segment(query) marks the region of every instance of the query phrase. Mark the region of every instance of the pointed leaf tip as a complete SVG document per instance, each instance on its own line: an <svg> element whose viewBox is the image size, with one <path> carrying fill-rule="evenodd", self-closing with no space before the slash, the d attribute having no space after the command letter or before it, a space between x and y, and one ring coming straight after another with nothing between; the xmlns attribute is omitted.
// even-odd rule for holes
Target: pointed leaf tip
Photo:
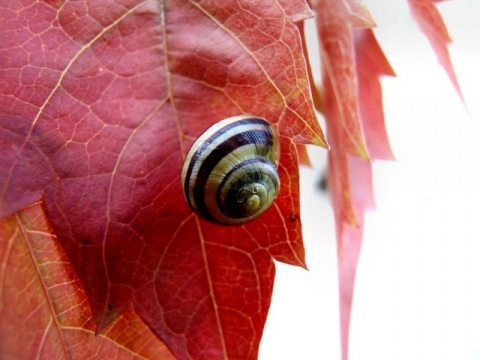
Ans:
<svg viewBox="0 0 480 360"><path fill-rule="evenodd" d="M435 53L439 63L445 70L451 82L463 103L465 104L464 98L453 66L448 48L448 45L452 42L446 26L438 9L436 3L444 0L407 0L413 17L416 21L416 23L428 40Z"/></svg>

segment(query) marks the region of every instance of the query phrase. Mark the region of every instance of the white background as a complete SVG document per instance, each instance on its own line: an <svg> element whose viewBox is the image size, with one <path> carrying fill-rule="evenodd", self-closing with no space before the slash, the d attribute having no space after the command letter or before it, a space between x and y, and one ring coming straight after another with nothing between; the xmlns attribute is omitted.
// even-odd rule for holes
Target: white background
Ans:
<svg viewBox="0 0 480 360"><path fill-rule="evenodd" d="M358 269L350 337L350 360L480 360L480 16L480 0L459 0L441 3L439 7L454 42L449 48L468 109L464 106L445 73L439 65L431 48L410 17L406 0L365 0L378 26L375 33L398 77L383 79L385 117L390 138L397 162L375 162L374 177L377 211L367 213L363 246ZM315 168L301 170L302 214L308 271L277 263L277 275L272 304L260 350L260 360L305 359L340 360L340 351L335 236L333 216L328 197L315 187L325 166L326 152L321 149L309 148ZM312 20L308 32L315 32Z"/></svg>

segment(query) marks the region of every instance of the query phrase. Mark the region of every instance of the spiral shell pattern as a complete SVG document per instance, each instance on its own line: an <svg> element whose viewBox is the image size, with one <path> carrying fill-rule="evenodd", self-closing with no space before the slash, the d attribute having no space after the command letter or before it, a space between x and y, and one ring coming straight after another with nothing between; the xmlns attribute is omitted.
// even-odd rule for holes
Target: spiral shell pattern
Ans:
<svg viewBox="0 0 480 360"><path fill-rule="evenodd" d="M238 115L223 120L215 124L208 129L195 141L186 157L182 173L182 182L186 199L190 207L196 214L205 219L217 223L229 225L240 224L255 219L268 209L278 194L280 181L277 170L279 155L279 142L275 130L265 119L250 115Z"/></svg>

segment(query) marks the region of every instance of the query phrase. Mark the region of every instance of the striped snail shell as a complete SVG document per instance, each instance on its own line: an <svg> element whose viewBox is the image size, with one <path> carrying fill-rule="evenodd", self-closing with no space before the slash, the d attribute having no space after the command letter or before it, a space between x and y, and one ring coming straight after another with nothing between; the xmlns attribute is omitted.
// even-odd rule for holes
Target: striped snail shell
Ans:
<svg viewBox="0 0 480 360"><path fill-rule="evenodd" d="M182 182L186 199L191 209L199 216L210 221L222 224L231 225L239 224L255 219L268 209L278 194L280 183L277 168L279 157L279 139L274 129L265 119L250 115L238 115L223 120L210 127L196 140L187 154L182 173Z"/></svg>

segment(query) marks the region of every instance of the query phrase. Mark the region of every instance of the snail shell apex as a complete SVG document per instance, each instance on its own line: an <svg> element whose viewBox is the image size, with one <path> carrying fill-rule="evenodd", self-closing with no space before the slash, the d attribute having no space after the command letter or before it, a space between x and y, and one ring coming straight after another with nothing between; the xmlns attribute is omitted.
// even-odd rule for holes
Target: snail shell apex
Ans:
<svg viewBox="0 0 480 360"><path fill-rule="evenodd" d="M199 216L213 222L229 225L240 224L255 219L268 209L277 196L280 186L280 181L277 170L279 155L279 141L275 130L265 119L250 115L238 115L223 120L208 128L193 144L186 157L182 172L182 181L185 197L191 209Z"/></svg>

